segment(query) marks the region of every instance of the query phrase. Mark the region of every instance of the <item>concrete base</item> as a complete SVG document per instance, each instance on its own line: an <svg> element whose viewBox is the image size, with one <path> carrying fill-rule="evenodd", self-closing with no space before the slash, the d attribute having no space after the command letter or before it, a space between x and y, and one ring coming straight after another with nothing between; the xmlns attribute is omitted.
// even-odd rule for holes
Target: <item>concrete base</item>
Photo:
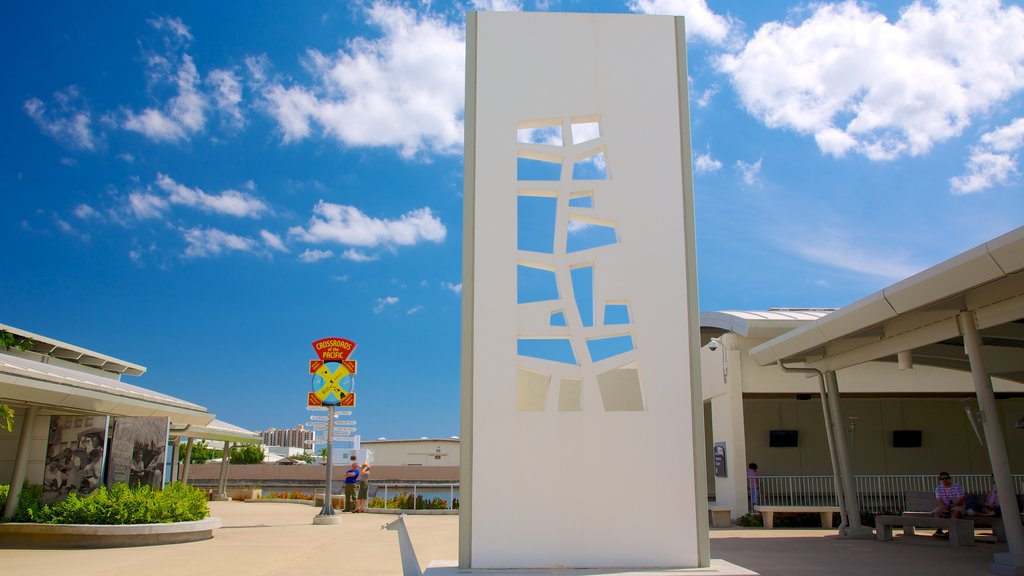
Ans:
<svg viewBox="0 0 1024 576"><path fill-rule="evenodd" d="M214 494L210 496L210 500L213 501L223 502L226 501L232 501L232 498L228 496L224 495L216 494Z"/></svg>
<svg viewBox="0 0 1024 576"><path fill-rule="evenodd" d="M581 569L558 568L540 569L481 569L459 570L457 561L431 561L423 576L588 576L650 576L653 572L660 576L757 576L757 573L720 559L712 559L709 568L681 568L675 569L653 568L603 568Z"/></svg>
<svg viewBox="0 0 1024 576"><path fill-rule="evenodd" d="M337 514L333 515L318 515L313 518L313 525L335 525L341 523L341 516Z"/></svg>
<svg viewBox="0 0 1024 576"><path fill-rule="evenodd" d="M1008 553L995 553L994 559L989 568L989 572L1001 576L1024 576L1024 555L1016 555Z"/></svg>
<svg viewBox="0 0 1024 576"><path fill-rule="evenodd" d="M62 525L23 523L10 523L0 524L0 548L30 549L111 548L161 545L206 540L213 537L213 530L222 527L221 518L208 518L200 521L154 524L120 525L103 525L69 524Z"/></svg>
<svg viewBox="0 0 1024 576"><path fill-rule="evenodd" d="M849 527L841 528L839 532L839 536L844 538L861 539L875 539L875 530L868 526L861 526L856 528Z"/></svg>

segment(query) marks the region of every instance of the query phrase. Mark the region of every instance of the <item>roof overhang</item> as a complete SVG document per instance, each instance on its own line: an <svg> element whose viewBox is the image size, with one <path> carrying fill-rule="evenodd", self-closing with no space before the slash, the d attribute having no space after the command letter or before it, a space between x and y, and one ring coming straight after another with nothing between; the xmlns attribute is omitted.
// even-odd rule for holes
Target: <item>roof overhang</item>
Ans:
<svg viewBox="0 0 1024 576"><path fill-rule="evenodd" d="M0 329L32 341L31 351L42 355L60 359L107 372L137 376L144 374L147 369L143 366L132 363L45 336L0 323Z"/></svg>
<svg viewBox="0 0 1024 576"><path fill-rule="evenodd" d="M1021 227L816 320L808 323L751 349L750 354L761 366L777 362L798 363L825 371L832 371L874 360L895 360L899 352L912 351L913 363L965 370L971 369L963 349L958 316L963 311L972 311L982 335L986 369L991 375L1024 383L1024 231Z"/></svg>
<svg viewBox="0 0 1024 576"><path fill-rule="evenodd" d="M190 424L186 426L171 426L171 436L187 437L230 442L262 443L262 436L257 432L253 432L220 420L215 419L206 424Z"/></svg>
<svg viewBox="0 0 1024 576"><path fill-rule="evenodd" d="M115 374L108 375L40 362L23 356L0 353L0 399L15 405L37 405L49 410L127 416L168 416L172 422L187 424L206 424L215 418L204 407L170 396L120 381Z"/></svg>

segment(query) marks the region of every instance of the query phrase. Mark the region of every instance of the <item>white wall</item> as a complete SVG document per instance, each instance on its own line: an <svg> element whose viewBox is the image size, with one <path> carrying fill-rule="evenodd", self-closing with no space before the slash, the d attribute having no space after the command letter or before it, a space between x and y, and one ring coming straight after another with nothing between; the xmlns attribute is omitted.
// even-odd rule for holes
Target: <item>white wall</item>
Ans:
<svg viewBox="0 0 1024 576"><path fill-rule="evenodd" d="M383 466L458 466L460 462L460 446L458 440L448 439L429 439L431 440L381 441L362 441L362 447L373 451L374 457L374 465Z"/></svg>
<svg viewBox="0 0 1024 576"><path fill-rule="evenodd" d="M696 278L688 278L687 246L694 234L682 226L692 215L692 191L681 163L690 156L688 118L684 118L686 73L677 59L686 42L676 35L676 18L611 14L480 13L468 39L476 82L468 85L467 154L468 173L476 176L466 189L475 236L467 249L475 256L464 280L465 297L472 298L472 406L472 437L463 429L463 441L471 441L471 498L460 548L469 547L472 568L581 567L690 567L698 565L703 538L696 510L704 506L705 472L696 469L695 436L703 436L702 409L691 400L691 351L695 351L697 309L689 310ZM558 198L555 255L525 254L517 250L517 195L526 187L548 191ZM569 272L574 266L594 264L595 302L627 301L632 325L583 328L573 300ZM601 141L554 151L516 144L516 128L551 118L566 133L578 117L599 118ZM530 260L557 272L560 301L517 305L517 261ZM614 222L619 242L613 246L565 254L568 213ZM579 365L517 357L517 340L522 337L558 338L570 337ZM525 150L563 157L562 180L540 184L517 182L517 158ZM639 370L640 394L609 411L597 381L602 374L622 367ZM571 180L572 161L596 145L603 146L610 180L594 183ZM585 339L625 332L632 334L635 350L600 362L590 362ZM629 479L641 476L649 493L675 495L654 506L631 506L626 496ZM590 187L594 190L594 209L569 209L570 194ZM562 379L580 379L582 392L577 401L562 403L563 391L575 389ZM569 327L552 327L547 320L554 309L564 309ZM532 376L517 382L520 369Z"/></svg>

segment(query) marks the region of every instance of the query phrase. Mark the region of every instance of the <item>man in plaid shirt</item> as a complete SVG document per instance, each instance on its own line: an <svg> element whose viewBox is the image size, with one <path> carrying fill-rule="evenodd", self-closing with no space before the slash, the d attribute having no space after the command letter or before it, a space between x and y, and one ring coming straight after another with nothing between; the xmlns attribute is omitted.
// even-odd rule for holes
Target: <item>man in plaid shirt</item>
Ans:
<svg viewBox="0 0 1024 576"><path fill-rule="evenodd" d="M935 494L937 506L932 510L932 516L936 518L949 518L958 519L962 517L965 511L966 495L961 485L953 483L948 472L940 472L939 477L940 482L935 489ZM932 536L936 538L949 538L939 527Z"/></svg>

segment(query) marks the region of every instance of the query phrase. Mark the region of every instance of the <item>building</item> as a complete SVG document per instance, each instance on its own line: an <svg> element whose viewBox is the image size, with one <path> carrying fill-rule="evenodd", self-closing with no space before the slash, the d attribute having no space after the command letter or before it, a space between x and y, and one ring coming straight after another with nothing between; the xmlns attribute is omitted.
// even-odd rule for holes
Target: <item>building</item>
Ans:
<svg viewBox="0 0 1024 576"><path fill-rule="evenodd" d="M362 441L361 446L373 453L374 466L397 466L412 467L416 466L431 467L458 467L460 463L460 441L458 437L444 438L431 438L424 437L417 439L391 440L383 438L372 441Z"/></svg>
<svg viewBox="0 0 1024 576"><path fill-rule="evenodd" d="M264 431L260 432L263 444L267 446L288 447L305 449L311 447L315 436L314 431L305 429L304 425L300 424L293 429L280 429L270 428Z"/></svg>
<svg viewBox="0 0 1024 576"><path fill-rule="evenodd" d="M164 479L187 477L188 463L179 471L177 465L180 439L188 437L187 451L195 438L233 442L256 442L260 438L257 434L221 421L201 405L123 381L122 376L143 376L145 367L12 326L0 324L0 329L18 338L31 340L33 347L25 351L0 346L0 403L10 406L15 413L12 433L0 432L0 483L11 484L11 489L7 504L0 516L9 516L15 508L23 482L42 485L51 426L51 416L70 416L74 425L88 426L90 418L98 426L109 417L166 417L168 421L168 442Z"/></svg>

